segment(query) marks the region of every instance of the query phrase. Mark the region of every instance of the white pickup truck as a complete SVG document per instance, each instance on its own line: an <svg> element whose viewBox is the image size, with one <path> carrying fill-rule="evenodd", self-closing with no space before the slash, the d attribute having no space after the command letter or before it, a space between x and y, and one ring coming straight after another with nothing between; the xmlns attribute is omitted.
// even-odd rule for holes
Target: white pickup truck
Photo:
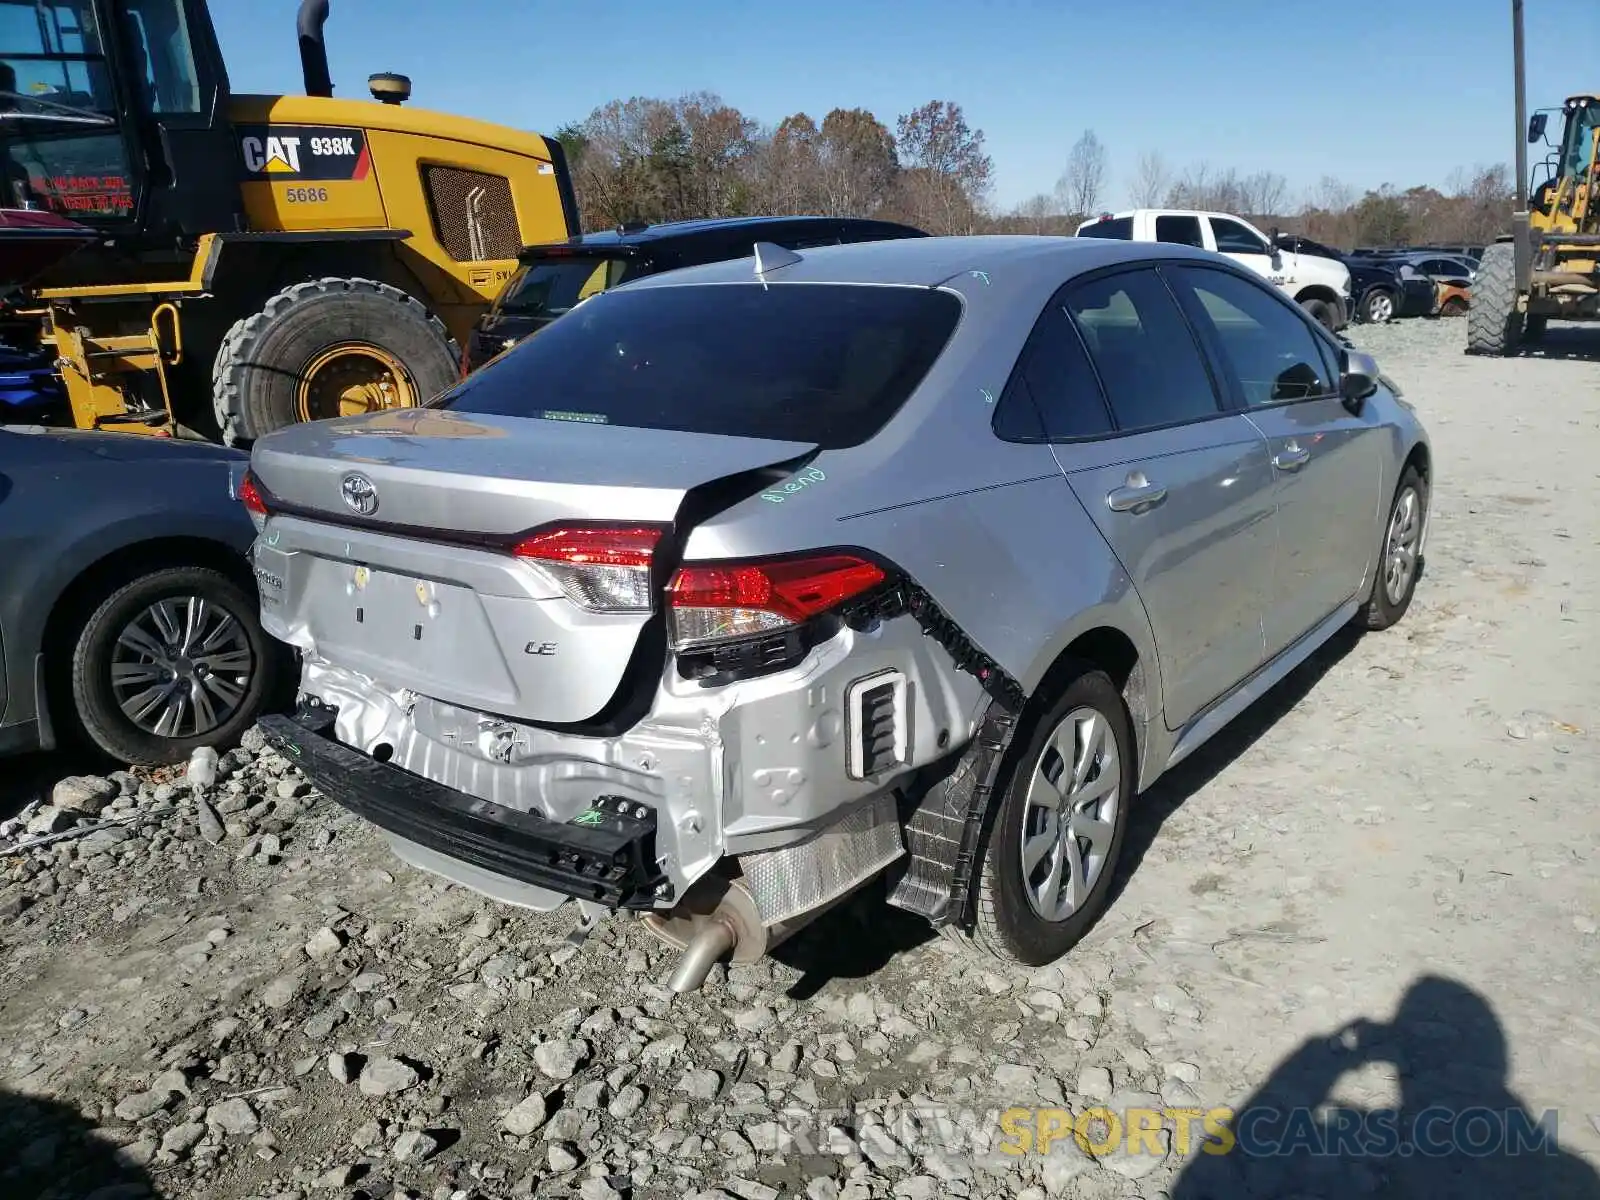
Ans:
<svg viewBox="0 0 1600 1200"><path fill-rule="evenodd" d="M1180 243L1221 253L1252 269L1279 288L1332 332L1345 328L1351 316L1351 275L1344 263L1319 256L1276 249L1271 240L1244 219L1230 214L1188 210L1136 209L1102 215L1079 225L1075 236Z"/></svg>

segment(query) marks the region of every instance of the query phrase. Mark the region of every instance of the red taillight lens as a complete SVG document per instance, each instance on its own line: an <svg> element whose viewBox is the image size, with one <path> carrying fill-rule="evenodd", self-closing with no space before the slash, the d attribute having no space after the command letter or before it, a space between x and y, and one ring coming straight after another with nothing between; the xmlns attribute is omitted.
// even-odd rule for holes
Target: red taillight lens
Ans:
<svg viewBox="0 0 1600 1200"><path fill-rule="evenodd" d="M885 572L875 564L850 555L827 555L808 558L732 566L687 566L680 569L667 590L672 619L672 642L674 649L684 649L778 630L800 624L885 581Z"/></svg>
<svg viewBox="0 0 1600 1200"><path fill-rule="evenodd" d="M555 580L572 602L592 612L647 612L652 609L651 570L654 551L664 531L660 526L570 526L541 531L523 540L513 550L517 556L537 563Z"/></svg>
<svg viewBox="0 0 1600 1200"><path fill-rule="evenodd" d="M270 511L261 489L252 473L246 472L238 488L237 498L252 516L265 517L269 515Z"/></svg>

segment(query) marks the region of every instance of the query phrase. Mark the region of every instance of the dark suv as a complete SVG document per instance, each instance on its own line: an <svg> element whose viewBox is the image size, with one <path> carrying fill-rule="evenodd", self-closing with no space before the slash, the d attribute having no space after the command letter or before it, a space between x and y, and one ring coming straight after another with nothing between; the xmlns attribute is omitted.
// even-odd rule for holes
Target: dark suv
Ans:
<svg viewBox="0 0 1600 1200"><path fill-rule="evenodd" d="M849 217L781 216L689 220L652 225L636 224L619 226L616 230L580 235L565 242L528 246L519 255L519 265L488 312L475 324L462 358L462 375L466 375L592 295L642 275L752 255L755 242L767 242L795 251L817 246L928 236L924 231L895 222Z"/></svg>

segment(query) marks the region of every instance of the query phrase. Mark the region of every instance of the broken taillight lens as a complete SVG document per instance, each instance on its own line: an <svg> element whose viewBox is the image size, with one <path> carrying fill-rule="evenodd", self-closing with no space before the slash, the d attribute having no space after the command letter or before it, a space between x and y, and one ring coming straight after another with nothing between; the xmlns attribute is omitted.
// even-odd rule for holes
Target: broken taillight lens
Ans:
<svg viewBox="0 0 1600 1200"><path fill-rule="evenodd" d="M647 612L653 609L651 581L653 552L664 531L660 526L565 526L541 531L526 538L513 549L516 556L535 563L553 578L571 602L589 611L602 613Z"/></svg>
<svg viewBox="0 0 1600 1200"><path fill-rule="evenodd" d="M672 647L678 651L795 627L884 582L886 573L877 564L849 555L833 554L760 563L722 566L686 566L680 569L668 587Z"/></svg>
<svg viewBox="0 0 1600 1200"><path fill-rule="evenodd" d="M258 531L264 526L265 520L271 513L264 493L252 472L247 470L239 484L237 491L237 498L249 514Z"/></svg>

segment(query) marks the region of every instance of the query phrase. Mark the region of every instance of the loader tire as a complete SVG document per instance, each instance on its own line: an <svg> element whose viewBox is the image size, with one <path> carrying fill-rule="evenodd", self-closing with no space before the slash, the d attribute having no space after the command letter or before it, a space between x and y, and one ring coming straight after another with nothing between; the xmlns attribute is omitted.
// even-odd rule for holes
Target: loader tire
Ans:
<svg viewBox="0 0 1600 1200"><path fill-rule="evenodd" d="M1506 356L1516 353L1522 340L1524 315L1518 310L1513 246L1509 243L1495 243L1486 248L1473 287L1472 302L1468 310L1468 352L1474 354Z"/></svg>
<svg viewBox="0 0 1600 1200"><path fill-rule="evenodd" d="M298 421L352 415L363 411L419 405L453 384L458 376L459 350L441 322L415 298L392 286L361 278L325 278L289 286L269 299L261 310L236 322L223 341L213 368L213 387L217 418L226 444L238 447Z"/></svg>

